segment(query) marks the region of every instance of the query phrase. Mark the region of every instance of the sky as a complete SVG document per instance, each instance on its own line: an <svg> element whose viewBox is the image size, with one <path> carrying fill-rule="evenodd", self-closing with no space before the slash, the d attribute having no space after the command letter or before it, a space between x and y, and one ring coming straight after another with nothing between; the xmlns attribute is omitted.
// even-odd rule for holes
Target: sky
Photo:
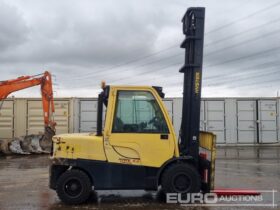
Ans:
<svg viewBox="0 0 280 210"><path fill-rule="evenodd" d="M280 0L265 1L261 0L233 0L229 1L217 0L101 0L47 0L0 0L0 64L1 80L11 79L25 75L33 75L41 73L47 70L53 74L55 97L96 97L102 80L111 85L151 85L162 86L167 97L182 97L182 88L183 74L178 72L184 61L184 50L179 46L184 39L181 20L188 7L202 6L206 8L202 97L275 97L280 89L280 12ZM40 87L35 87L11 94L17 97L40 97Z"/></svg>

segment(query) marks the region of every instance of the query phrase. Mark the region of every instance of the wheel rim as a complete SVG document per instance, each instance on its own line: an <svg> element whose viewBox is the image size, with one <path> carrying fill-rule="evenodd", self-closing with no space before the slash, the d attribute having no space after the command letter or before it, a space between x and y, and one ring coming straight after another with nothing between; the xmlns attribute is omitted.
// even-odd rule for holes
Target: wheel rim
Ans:
<svg viewBox="0 0 280 210"><path fill-rule="evenodd" d="M172 183L174 188L176 192L181 193L189 192L189 191L191 187L191 183L192 183L190 178L187 174L183 173L180 173L176 174L173 178Z"/></svg>
<svg viewBox="0 0 280 210"><path fill-rule="evenodd" d="M77 179L71 178L73 179L68 180L65 184L64 186L64 190L67 195L71 197L78 197L82 192L82 186L81 182Z"/></svg>

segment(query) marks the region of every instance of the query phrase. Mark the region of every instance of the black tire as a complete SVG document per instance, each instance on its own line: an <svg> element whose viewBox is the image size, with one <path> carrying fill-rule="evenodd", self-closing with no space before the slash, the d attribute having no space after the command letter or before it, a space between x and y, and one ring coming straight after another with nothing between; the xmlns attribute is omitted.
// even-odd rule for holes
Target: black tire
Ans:
<svg viewBox="0 0 280 210"><path fill-rule="evenodd" d="M80 170L72 169L74 170L68 170L65 172L58 178L57 183L56 190L57 194L61 201L67 204L80 204L85 202L89 198L91 191L91 182L87 174Z"/></svg>
<svg viewBox="0 0 280 210"><path fill-rule="evenodd" d="M162 188L165 193L180 193L184 194L189 193L195 193L200 192L201 185L201 181L200 176L196 169L191 165L186 163L175 163L170 166L164 171L162 176L161 183Z"/></svg>

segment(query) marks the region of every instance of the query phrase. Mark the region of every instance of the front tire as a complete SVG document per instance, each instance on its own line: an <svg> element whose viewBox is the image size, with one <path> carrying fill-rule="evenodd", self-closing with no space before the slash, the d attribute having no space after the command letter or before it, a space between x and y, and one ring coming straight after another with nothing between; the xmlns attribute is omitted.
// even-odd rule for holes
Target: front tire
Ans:
<svg viewBox="0 0 280 210"><path fill-rule="evenodd" d="M201 185L201 179L199 174L195 168L191 165L186 163L175 163L169 167L165 170L162 176L161 182L162 188L165 193L180 193L184 194L189 193L197 193L200 191Z"/></svg>
<svg viewBox="0 0 280 210"><path fill-rule="evenodd" d="M91 182L87 174L80 170L74 169L72 170L68 170L61 175L58 179L56 189L57 194L61 201L67 204L79 204L83 203L89 198L91 191Z"/></svg>

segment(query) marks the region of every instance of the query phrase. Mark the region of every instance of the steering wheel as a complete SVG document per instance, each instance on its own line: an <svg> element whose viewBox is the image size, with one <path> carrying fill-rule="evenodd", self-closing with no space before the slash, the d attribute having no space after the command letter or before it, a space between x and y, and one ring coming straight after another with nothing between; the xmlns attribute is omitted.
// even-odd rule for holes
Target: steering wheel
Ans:
<svg viewBox="0 0 280 210"><path fill-rule="evenodd" d="M156 116L152 118L148 123L150 124L154 124L156 127L158 125L160 121L158 117Z"/></svg>

